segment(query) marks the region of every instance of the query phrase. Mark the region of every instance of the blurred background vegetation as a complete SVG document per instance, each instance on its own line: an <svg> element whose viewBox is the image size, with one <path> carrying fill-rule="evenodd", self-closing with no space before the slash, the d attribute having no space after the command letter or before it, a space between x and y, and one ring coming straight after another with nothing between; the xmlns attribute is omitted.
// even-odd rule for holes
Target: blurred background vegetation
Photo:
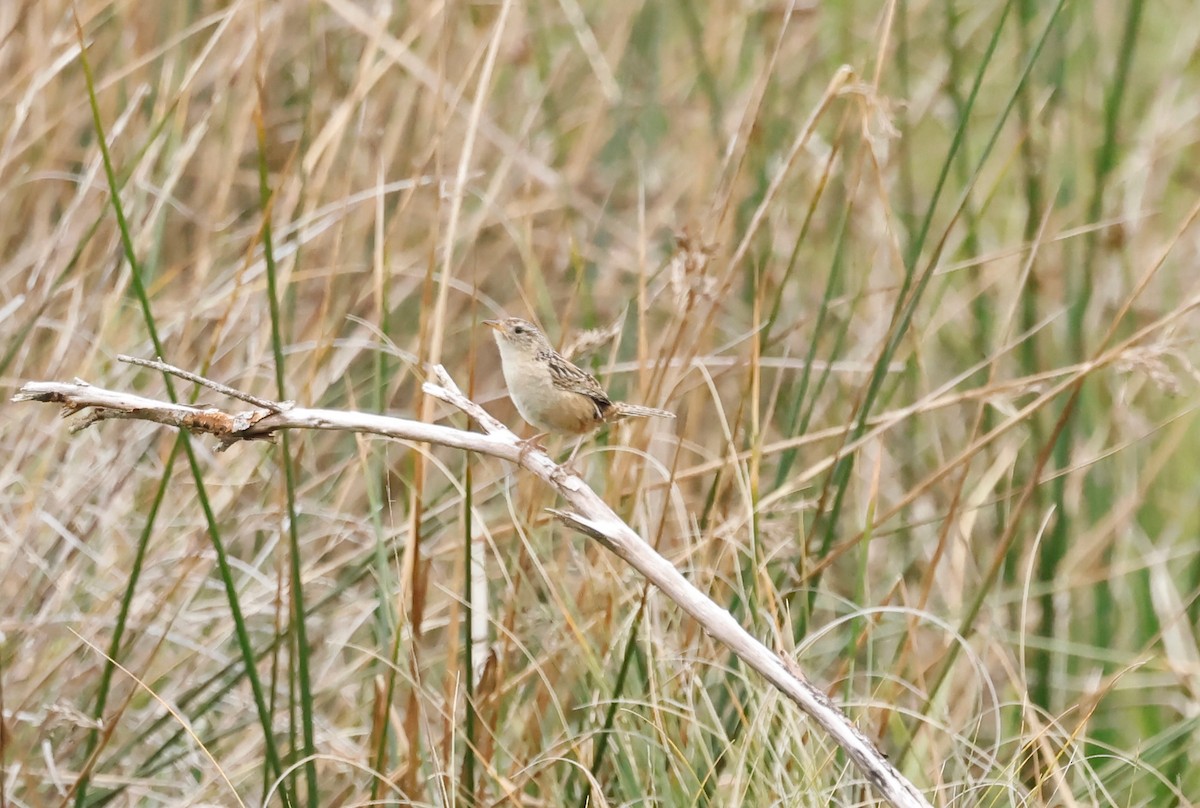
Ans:
<svg viewBox="0 0 1200 808"><path fill-rule="evenodd" d="M422 394L411 357L444 363L464 388L515 427L484 318L506 312L536 320L621 397L677 411L677 422L622 425L587 443L575 463L631 524L762 640L794 657L937 805L1187 805L1200 800L1200 476L1196 472L1197 140L1200 135L1200 31L1191 2L860 2L500 0L489 2L10 0L0 5L0 377L5 401L24 380L70 380L239 408L114 358L152 355L265 397L469 424ZM612 557L551 521L552 494L496 461L347 434L310 432L223 452L145 423L110 422L74 435L44 406L0 407L1 805L862 805L876 795L827 738Z"/></svg>

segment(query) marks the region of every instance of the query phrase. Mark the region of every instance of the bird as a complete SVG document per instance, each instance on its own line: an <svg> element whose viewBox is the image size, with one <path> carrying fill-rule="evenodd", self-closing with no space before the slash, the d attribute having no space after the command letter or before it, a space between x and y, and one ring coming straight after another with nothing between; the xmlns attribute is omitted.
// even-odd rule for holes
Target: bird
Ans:
<svg viewBox="0 0 1200 808"><path fill-rule="evenodd" d="M499 320L486 320L482 323L491 328L499 349L503 374L511 398L522 418L543 433L563 433L579 436L586 435L603 424L629 417L648 417L675 418L675 414L666 410L613 401L594 376L578 367L557 352L537 327L522 318L510 317Z"/></svg>

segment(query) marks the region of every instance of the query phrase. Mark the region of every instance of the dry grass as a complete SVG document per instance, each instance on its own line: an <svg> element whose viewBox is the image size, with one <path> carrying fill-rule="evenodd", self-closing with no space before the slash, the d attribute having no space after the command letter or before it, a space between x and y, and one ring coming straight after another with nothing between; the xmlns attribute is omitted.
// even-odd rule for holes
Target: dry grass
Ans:
<svg viewBox="0 0 1200 808"><path fill-rule="evenodd" d="M319 405L458 419L421 395L407 354L440 361L498 416L516 424L482 319L503 312L537 319L560 345L596 328L582 357L621 397L677 411L677 423L640 423L597 437L579 461L609 503L757 635L795 655L938 805L1160 805L1197 803L1200 555L1197 500L1195 143L1200 135L1196 27L1190 5L983 4L587 3L398 4L333 1L146 3L133 0L11 0L0 5L0 385L70 377L162 395L162 377L114 362L118 352L163 358L254 393ZM612 558L549 520L547 492L498 464L442 450L315 433L225 453L141 423L108 423L73 437L45 408L6 405L0 413L2 805L434 805L741 805L870 803L871 792L829 742ZM90 96L112 157L106 173Z"/></svg>

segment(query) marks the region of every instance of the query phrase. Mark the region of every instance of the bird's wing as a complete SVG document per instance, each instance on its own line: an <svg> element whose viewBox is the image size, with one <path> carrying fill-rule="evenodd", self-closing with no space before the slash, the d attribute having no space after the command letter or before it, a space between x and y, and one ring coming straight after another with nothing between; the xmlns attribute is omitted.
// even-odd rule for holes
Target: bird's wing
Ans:
<svg viewBox="0 0 1200 808"><path fill-rule="evenodd" d="M589 373L579 368L555 352L545 357L548 361L553 384L559 389L588 396L596 403L598 411L601 415L614 404L597 380Z"/></svg>

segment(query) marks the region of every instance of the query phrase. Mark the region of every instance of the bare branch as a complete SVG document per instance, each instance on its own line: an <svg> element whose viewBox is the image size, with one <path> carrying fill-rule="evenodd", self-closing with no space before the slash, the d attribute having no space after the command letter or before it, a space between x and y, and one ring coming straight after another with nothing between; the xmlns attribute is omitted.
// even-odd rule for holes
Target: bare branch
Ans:
<svg viewBox="0 0 1200 808"><path fill-rule="evenodd" d="M147 360L127 355L119 354L116 358L122 362L155 369L212 389L224 395L245 401L257 407L275 412L288 408L289 402L281 403L257 397L158 360Z"/></svg>
<svg viewBox="0 0 1200 808"><path fill-rule="evenodd" d="M822 690L812 685L794 661L771 650L745 630L730 613L711 600L624 522L583 480L552 461L545 453L523 445L514 433L463 394L442 366L429 367L430 380L423 385L426 393L461 410L482 427L483 433L368 413L294 407L281 408L274 403L249 413L233 414L214 409L167 403L76 383L32 382L24 385L13 401L41 401L62 404L67 415L89 408L97 411L72 429L79 429L106 418L131 418L147 420L220 438L223 447L242 440L271 438L278 430L299 428L345 430L442 445L493 456L520 465L558 490L571 509L550 511L571 528L595 540L636 569L750 667L757 671L827 732L877 789L881 797L896 808L928 808L929 803ZM170 372L178 370L157 363L146 365Z"/></svg>
<svg viewBox="0 0 1200 808"><path fill-rule="evenodd" d="M264 409L243 413L228 413L219 409L171 403L92 386L85 383L31 382L23 385L12 401L37 401L62 404L64 417L92 407L96 411L70 427L74 433L99 421L117 418L145 420L185 429L193 433L214 435L220 440L222 449L242 440L271 440L280 429L324 429L376 434L399 439L444 445L515 461L522 448L515 434L506 439L444 426L360 412L294 407L274 412Z"/></svg>
<svg viewBox="0 0 1200 808"><path fill-rule="evenodd" d="M62 404L64 418L89 408L93 411L71 425L72 434L101 421L113 419L133 419L150 421L200 434L211 434L221 438L223 443L229 440L271 439L270 430L260 431L254 427L271 412L266 409L243 413L227 413L220 409L165 402L132 394L108 390L77 381L72 383L46 382L26 383L13 398L13 402L34 401Z"/></svg>

